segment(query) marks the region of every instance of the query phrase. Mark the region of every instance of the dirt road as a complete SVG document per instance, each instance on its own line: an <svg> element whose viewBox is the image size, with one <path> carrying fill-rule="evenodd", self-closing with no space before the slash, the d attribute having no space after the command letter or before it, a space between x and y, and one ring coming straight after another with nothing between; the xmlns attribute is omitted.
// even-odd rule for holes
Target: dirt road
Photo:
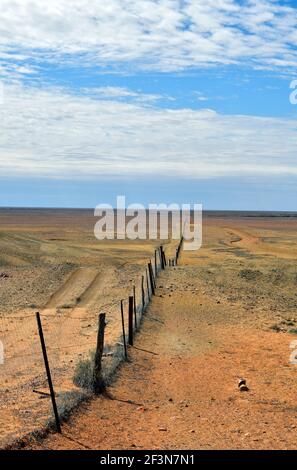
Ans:
<svg viewBox="0 0 297 470"><path fill-rule="evenodd" d="M242 320L246 311L240 302L231 302L201 275L201 261L189 265L182 255L182 266L169 269L159 277L157 293L146 314L134 348L130 348L130 361L122 366L114 383L108 390L108 396L97 398L82 406L63 427L63 435L51 434L43 442L31 444L34 449L154 449L283 449L296 448L297 410L296 390L297 366L289 363L290 343L295 337L287 333L276 333ZM238 388L238 378L246 378L249 390L241 392Z"/></svg>

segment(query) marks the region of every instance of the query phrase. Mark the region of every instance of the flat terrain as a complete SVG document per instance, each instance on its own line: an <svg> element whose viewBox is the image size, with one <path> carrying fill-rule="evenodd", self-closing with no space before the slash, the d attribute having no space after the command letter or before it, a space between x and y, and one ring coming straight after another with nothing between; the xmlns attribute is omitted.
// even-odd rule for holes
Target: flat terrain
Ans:
<svg viewBox="0 0 297 470"><path fill-rule="evenodd" d="M86 358L96 345L99 311L107 314L106 349L114 347L121 337L120 300L127 299L135 284L138 303L140 299L140 281L148 261L152 257L157 242L116 240L98 241L94 235L95 218L92 211L68 210L2 210L0 212L0 339L4 346L4 364L0 365L0 445L4 445L25 434L39 429L45 425L51 415L49 399L33 391L41 392L48 391L35 316L36 310L41 313L48 354L58 398L58 406L63 412L69 401L79 398L81 392L72 383L75 367L79 360Z"/></svg>
<svg viewBox="0 0 297 470"><path fill-rule="evenodd" d="M178 266L161 273L156 294L146 313L134 348L130 348L130 361L122 365L113 384L108 389L108 394L84 403L63 426L63 437L52 433L45 440L29 442L29 448L68 449L125 449L129 448L174 449L258 448L281 449L296 448L296 434L297 402L296 397L297 365L290 363L291 342L297 339L297 219L293 217L253 217L217 214L205 218L203 228L203 248L197 252L183 251ZM101 300L94 299L94 293L101 292L111 301L129 290L135 276L140 275L147 256L151 256L153 247L148 244L125 245L114 242L97 246L87 227L84 235L69 233L71 242L59 241L59 256L63 262L72 263L74 258L63 255L74 246L87 257L85 249L100 252L96 262L78 262L62 278L44 304L44 311L60 319L71 311L73 326L68 345L84 330L81 318L99 310ZM16 412L11 420L11 427L30 422ZM38 400L31 392L31 401L38 404L28 412L33 418L43 400ZM113 341L115 324L111 321L107 327L108 341ZM249 390L240 392L237 383L240 378L246 379ZM79 304L66 308L63 302L71 302L76 295L81 296ZM100 262L104 261L109 278L100 275ZM72 287L82 282L82 294L72 292ZM66 238L57 227L55 238ZM22 266L15 266L11 271L21 272ZM6 233L18 233L15 226L10 232L6 226ZM71 388L71 373L65 376ZM2 314L9 315L9 301L7 307ZM87 344L92 343L94 336L87 337ZM69 358L74 361L79 348ZM61 383L64 391L67 382L65 378ZM2 278L0 286L10 278ZM66 338L67 326L61 337ZM32 232L28 231L26 237L32 236ZM44 239L39 233L35 238ZM59 377L58 369L53 376Z"/></svg>

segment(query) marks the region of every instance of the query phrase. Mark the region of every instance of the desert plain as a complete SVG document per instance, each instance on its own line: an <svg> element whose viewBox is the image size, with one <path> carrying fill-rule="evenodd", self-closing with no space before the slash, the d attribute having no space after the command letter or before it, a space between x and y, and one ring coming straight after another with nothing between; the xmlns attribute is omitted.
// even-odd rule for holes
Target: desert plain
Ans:
<svg viewBox="0 0 297 470"><path fill-rule="evenodd" d="M96 342L98 312L107 312L106 351L120 344L121 329L119 303L121 299L126 299L135 285L138 300L141 275L160 241L96 240L93 231L95 221L91 210L0 209L0 338L4 347L4 363L0 365L0 443L2 447L19 445L34 449L296 449L297 409L296 387L297 381L297 368L294 342L297 338L297 214L267 213L205 212L203 218L203 245L199 251L182 251L177 266L167 268L158 275L156 293L143 316L134 347L129 348L129 361L121 364L103 396L89 398L69 414L62 427L64 432L60 436L53 431L42 437L36 432L47 425L51 411L47 388L35 316L37 310L41 314L59 408L64 407L82 392L72 383L76 363L90 353ZM162 241L169 259L175 251L177 240ZM237 385L242 378L247 384L242 391Z"/></svg>

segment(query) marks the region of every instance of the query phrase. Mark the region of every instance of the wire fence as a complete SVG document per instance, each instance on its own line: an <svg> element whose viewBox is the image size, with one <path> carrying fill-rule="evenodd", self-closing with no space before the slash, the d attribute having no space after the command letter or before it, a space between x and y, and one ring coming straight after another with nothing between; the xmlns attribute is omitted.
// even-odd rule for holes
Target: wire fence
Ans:
<svg viewBox="0 0 297 470"><path fill-rule="evenodd" d="M3 448L25 434L40 430L53 425L52 399L56 400L58 417L63 419L76 404L93 393L92 384L86 384L93 372L94 364L94 356L98 347L98 315L91 314L78 308L70 311L44 311L39 314L31 313L20 315L0 315L0 446ZM133 344L133 336L140 326L142 317L155 292L157 275L168 266L173 266L177 264L182 242L182 238L173 258L167 259L162 245L158 247L135 283L127 298L114 301L98 306L98 313L105 313L106 329L104 339L104 346L100 356L101 378L107 385L119 363L127 358L128 345ZM46 368L37 316L39 317L46 351L46 358L50 369L54 390L54 397L51 397L49 379Z"/></svg>

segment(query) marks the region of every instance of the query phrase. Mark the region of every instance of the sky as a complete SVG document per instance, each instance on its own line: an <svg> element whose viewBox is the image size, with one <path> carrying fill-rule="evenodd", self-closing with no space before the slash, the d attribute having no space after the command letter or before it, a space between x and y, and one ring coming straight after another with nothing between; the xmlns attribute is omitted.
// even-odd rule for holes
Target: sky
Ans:
<svg viewBox="0 0 297 470"><path fill-rule="evenodd" d="M127 203L202 203L205 209L240 210L297 210L297 105L292 98L297 78L297 1L257 0L64 0L0 0L0 206L59 207L92 207L104 203L115 204L117 195L126 195Z"/></svg>

